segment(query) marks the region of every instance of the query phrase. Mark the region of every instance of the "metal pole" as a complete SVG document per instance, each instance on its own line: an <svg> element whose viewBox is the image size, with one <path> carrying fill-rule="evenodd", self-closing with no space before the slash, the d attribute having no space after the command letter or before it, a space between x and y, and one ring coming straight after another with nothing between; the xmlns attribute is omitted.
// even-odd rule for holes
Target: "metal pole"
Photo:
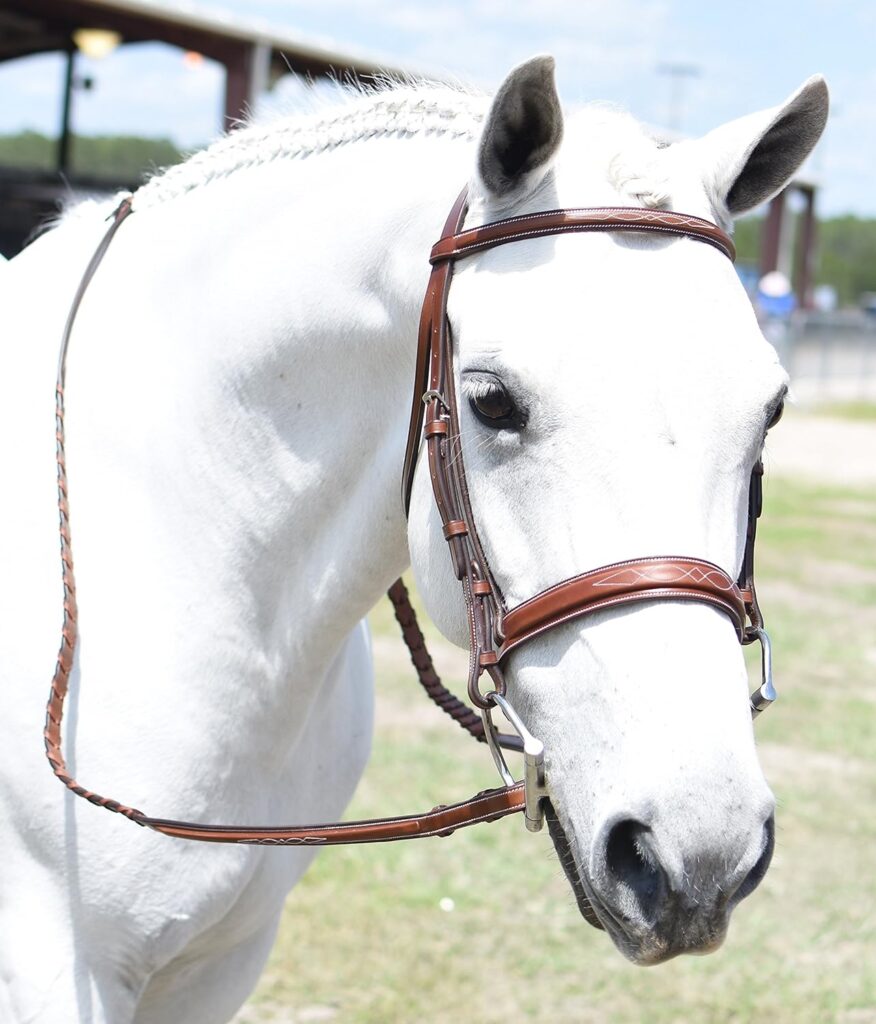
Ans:
<svg viewBox="0 0 876 1024"><path fill-rule="evenodd" d="M61 125L57 153L57 168L59 175L66 176L69 172L71 133L70 128L73 92L75 77L75 63L76 49L72 45L66 55L67 59L65 73L63 101Z"/></svg>
<svg viewBox="0 0 876 1024"><path fill-rule="evenodd" d="M668 75L670 79L670 92L667 127L676 132L681 132L683 117L683 93L684 79L698 77L700 73L699 68L694 65L677 63L663 63L657 66L658 73Z"/></svg>

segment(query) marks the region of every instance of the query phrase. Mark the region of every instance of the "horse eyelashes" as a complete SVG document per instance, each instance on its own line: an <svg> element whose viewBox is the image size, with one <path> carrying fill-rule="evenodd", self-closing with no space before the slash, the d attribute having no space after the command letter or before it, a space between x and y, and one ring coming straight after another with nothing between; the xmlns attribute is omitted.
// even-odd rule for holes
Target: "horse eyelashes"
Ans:
<svg viewBox="0 0 876 1024"><path fill-rule="evenodd" d="M524 425L523 416L503 383L496 376L483 374L466 378L465 387L471 408L476 417L487 426L494 428L520 429Z"/></svg>

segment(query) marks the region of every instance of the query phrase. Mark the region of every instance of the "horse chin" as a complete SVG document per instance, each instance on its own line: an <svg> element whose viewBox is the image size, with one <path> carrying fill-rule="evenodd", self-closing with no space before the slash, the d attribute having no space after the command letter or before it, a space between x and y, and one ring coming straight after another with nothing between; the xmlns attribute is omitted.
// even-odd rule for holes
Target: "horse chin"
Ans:
<svg viewBox="0 0 876 1024"><path fill-rule="evenodd" d="M575 896L580 913L589 924L598 929L605 930L605 926L595 912L593 898L588 892L577 866L569 841L550 801L545 801L545 815L550 835L562 867Z"/></svg>
<svg viewBox="0 0 876 1024"><path fill-rule="evenodd" d="M589 924L607 933L616 947L629 961L638 966L654 966L672 959L680 954L705 955L715 951L723 942L726 935L727 917L723 918L721 925L707 929L694 929L698 934L664 935L659 928L631 928L620 920L596 897L583 873L579 869L571 848L571 844L550 802L546 800L545 809L549 831L561 864L575 896L580 913Z"/></svg>

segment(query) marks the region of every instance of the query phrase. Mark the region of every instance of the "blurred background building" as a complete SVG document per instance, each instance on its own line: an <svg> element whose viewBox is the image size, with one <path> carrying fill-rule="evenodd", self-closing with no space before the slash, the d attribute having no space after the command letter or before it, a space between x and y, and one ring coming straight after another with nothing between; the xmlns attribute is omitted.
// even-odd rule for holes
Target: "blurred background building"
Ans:
<svg viewBox="0 0 876 1024"><path fill-rule="evenodd" d="M155 41L179 48L180 58L194 68L204 61L215 61L225 73L221 99L222 127L230 128L253 108L257 98L273 88L281 77L293 74L311 82L331 76L347 80L367 79L382 72L402 73L402 69L353 53L333 52L300 39L277 35L240 21L198 13L187 5L164 6L143 0L0 0L0 63L43 53L63 53L66 70L57 97L57 135L51 167L30 167L25 146L21 147L22 163L8 152L0 157L0 251L8 258L18 252L41 222L57 211L59 200L77 193L108 193L136 186L151 163L171 162L176 153L157 150L158 161L144 153L142 167L120 173L111 167L82 166L75 158L75 102L77 94L95 88L95 80L78 72L81 57L99 59L126 45Z"/></svg>
<svg viewBox="0 0 876 1024"><path fill-rule="evenodd" d="M117 82L108 85L101 60L119 51L138 51L137 44L157 43L174 48L184 66L213 83L214 133L232 127L280 84L294 80L315 85L330 78L365 82L382 73L403 74L410 70L372 55L313 42L293 32L279 33L268 23L249 22L192 4L172 4L157 0L0 0L0 64L54 53L63 70L52 90L54 131L0 137L0 254L11 259L66 200L137 187L146 172L182 159L184 153L170 141L176 125L149 134L167 137L143 139L136 131L98 137L77 129L77 110ZM822 233L816 215L819 183L811 172L804 172L757 217L737 225L738 270L766 331L806 395L809 380L813 394L836 389L838 397L872 397L876 392L876 261L865 257L876 238L866 222L828 223ZM670 101L661 132L679 138L685 95L709 69L689 64L663 63L654 70L668 78ZM121 90L135 100L140 83L132 73ZM872 286L860 266L874 263Z"/></svg>

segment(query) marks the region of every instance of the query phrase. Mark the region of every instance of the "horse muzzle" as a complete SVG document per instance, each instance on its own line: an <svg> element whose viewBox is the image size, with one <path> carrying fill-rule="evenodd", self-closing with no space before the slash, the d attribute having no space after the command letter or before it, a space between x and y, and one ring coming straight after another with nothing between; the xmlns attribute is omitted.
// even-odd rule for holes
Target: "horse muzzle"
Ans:
<svg viewBox="0 0 876 1024"><path fill-rule="evenodd" d="M551 804L546 807L550 833L583 917L591 924L608 932L618 949L631 961L642 966L655 965L681 954L707 954L718 948L725 938L732 910L743 898L753 892L767 871L774 849L774 819L771 811L756 836L749 837L744 855L738 859L723 849L671 851L668 837L659 837L659 829L631 815L615 815L603 823L594 836L588 867L583 870L572 843Z"/></svg>

